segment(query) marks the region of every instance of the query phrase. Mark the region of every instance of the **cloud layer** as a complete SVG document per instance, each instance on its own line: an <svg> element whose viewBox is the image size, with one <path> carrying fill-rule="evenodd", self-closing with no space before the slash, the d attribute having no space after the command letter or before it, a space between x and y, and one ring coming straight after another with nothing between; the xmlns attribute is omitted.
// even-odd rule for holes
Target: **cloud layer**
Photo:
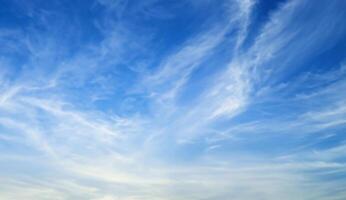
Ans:
<svg viewBox="0 0 346 200"><path fill-rule="evenodd" d="M73 199L114 200L253 199L321 199L340 200L346 198L346 142L346 66L345 55L346 49L345 2L341 0L325 1L286 0L273 2L249 0L200 1L186 0L172 1L148 0L139 2L130 0L66 1L5 1L0 12L0 199Z"/></svg>

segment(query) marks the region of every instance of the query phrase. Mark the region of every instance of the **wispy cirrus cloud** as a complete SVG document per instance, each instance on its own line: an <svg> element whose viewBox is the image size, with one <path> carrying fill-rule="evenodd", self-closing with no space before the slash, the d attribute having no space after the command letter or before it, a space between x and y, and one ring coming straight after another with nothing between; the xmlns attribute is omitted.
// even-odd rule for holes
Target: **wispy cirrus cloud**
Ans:
<svg viewBox="0 0 346 200"><path fill-rule="evenodd" d="M175 199L295 199L341 199L345 197L344 185L345 165L345 139L343 132L345 125L345 91L344 38L346 31L343 22L342 1L312 3L298 0L284 1L261 18L271 5L261 1L202 1L198 3L190 1L165 2L159 1L87 1L82 5L75 2L55 2L51 4L7 2L9 16L17 16L12 22L8 17L0 21L0 97L0 174L0 198L9 199Z"/></svg>

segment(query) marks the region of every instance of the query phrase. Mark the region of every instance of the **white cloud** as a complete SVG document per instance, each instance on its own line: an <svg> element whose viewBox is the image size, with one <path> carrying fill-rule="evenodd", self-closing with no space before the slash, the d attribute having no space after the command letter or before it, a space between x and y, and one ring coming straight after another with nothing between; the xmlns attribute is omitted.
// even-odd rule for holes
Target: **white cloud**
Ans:
<svg viewBox="0 0 346 200"><path fill-rule="evenodd" d="M127 63L128 54L133 54L133 49L147 50L146 42L151 41L151 35L141 43L142 36L127 35L130 30L116 24L116 20L123 18L127 1L99 1L117 12L117 19L108 18L99 24L103 39L99 44L89 46L70 57L55 63L54 58L59 42L52 36L39 42L32 38L27 38L21 41L30 53L30 61L26 69L12 82L8 81L5 72L0 71L0 141L10 146L17 145L30 152L30 157L23 156L21 152L8 150L7 155L0 154L0 164L6 168L16 164L16 177L0 172L0 198L11 199L84 199L107 200L118 199L147 200L214 199L333 199L327 195L334 191L335 199L341 199L345 194L342 190L342 180L324 182L319 179L326 173L336 174L345 171L345 164L336 160L344 157L345 144L341 144L325 150L308 151L303 148L298 153L286 151L266 157L258 153L252 155L251 149L258 143L249 145L246 153L240 152L238 156L218 155L228 140L232 140L235 149L245 140L258 141L258 137L289 133L292 138L345 125L345 96L340 91L345 88L344 68L322 75L310 73L294 82L280 82L279 86L270 84L278 80L290 69L284 64L275 60L285 54L294 54L291 44L299 45L305 38L291 23L301 14L297 10L304 10L307 1L291 1L282 5L272 13L252 46L247 50L240 49L247 36L255 1L243 1L231 2L230 11L239 9L239 13L228 12L229 21L216 24L211 30L205 30L185 42L171 54L163 58L154 71L143 70L144 74L136 74L142 79L126 89L126 95L143 95L149 106L147 114L129 116L97 109L94 99L112 100L116 106L116 86L122 79L108 80L100 71L115 70L119 63ZM221 68L206 83L201 93L190 106L180 105L177 99L194 74L228 38L230 32L235 32L233 58L219 66L208 66ZM322 96L327 105L313 107L278 118L275 113L265 118L236 123L231 120L257 105L274 99L278 102L291 102L298 103L320 101ZM274 95L295 90L299 85L317 81L328 83L326 87L318 85L311 92L288 98ZM93 96L80 92L86 84L96 83L96 87L85 87ZM309 40L310 45L320 39L314 35ZM0 36L16 35L2 30ZM32 174L27 174L26 164L33 169ZM226 128L218 127L219 123L230 123ZM184 156L190 157L188 162L178 160ZM316 46L312 45L306 49L314 50ZM52 63L57 66L44 68ZM9 41L6 48L11 49ZM190 147L187 153L186 146Z"/></svg>

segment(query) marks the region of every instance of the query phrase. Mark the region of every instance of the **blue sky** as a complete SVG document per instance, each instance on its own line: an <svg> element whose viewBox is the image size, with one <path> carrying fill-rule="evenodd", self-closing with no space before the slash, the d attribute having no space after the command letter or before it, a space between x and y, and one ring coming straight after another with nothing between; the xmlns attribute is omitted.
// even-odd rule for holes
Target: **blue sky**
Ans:
<svg viewBox="0 0 346 200"><path fill-rule="evenodd" d="M346 2L342 0L323 1L293 0L116 0L26 0L0 0L0 199L56 200L75 199L106 200L228 200L292 200L341 200L346 198L346 11Z"/></svg>

